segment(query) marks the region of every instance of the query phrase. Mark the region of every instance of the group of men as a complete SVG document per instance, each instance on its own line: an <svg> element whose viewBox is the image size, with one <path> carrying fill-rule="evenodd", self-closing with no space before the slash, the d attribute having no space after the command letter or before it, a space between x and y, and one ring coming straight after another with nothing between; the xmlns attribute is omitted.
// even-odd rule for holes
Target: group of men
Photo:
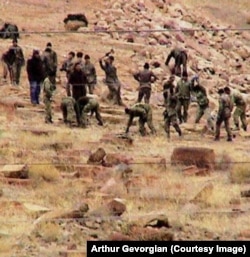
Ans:
<svg viewBox="0 0 250 257"><path fill-rule="evenodd" d="M199 77L195 76L188 80L187 65L187 54L184 50L175 48L171 51L167 57L165 64L167 67L172 57L175 61L174 68L171 70L172 74L167 81L163 85L163 93L165 110L163 114L164 118L164 128L168 137L170 137L170 125L174 127L179 136L183 135L179 125L188 121L188 111L192 96L194 96L198 105L195 123L198 123L204 114L207 114L207 122L210 129L215 131L215 140L219 140L220 134L220 125L224 122L228 137L228 141L232 141L232 135L229 123L233 106L236 105L234 116L235 130L239 130L239 117L241 120L243 129L247 131L246 110L246 104L241 94L236 92L230 93L228 87L219 90L219 107L215 129L210 115L209 102L206 90L199 82ZM88 123L87 117L88 113L95 114L98 124L102 126L103 122L100 112L99 104L96 99L90 96L94 92L97 81L96 69L90 60L90 56L81 52L76 52L70 51L66 60L65 59L59 71L65 72L67 80L66 87L66 95L62 98L61 107L64 122L71 127L75 124L81 127L86 127ZM35 105L39 103L41 89L43 88L43 98L45 106L45 123L53 123L51 105L54 92L56 88L56 78L58 67L57 54L52 48L52 44L48 42L45 49L41 54L38 50L33 50L32 56L28 59L26 69L30 86L30 95L31 103ZM131 107L126 107L125 112L129 117L126 132L128 132L134 118L139 116L139 128L140 134L144 136L146 134L145 123L147 123L152 133L156 133L152 119L152 109L150 105L150 100L152 85L158 78L150 69L149 63L145 63L143 69L133 74L134 78L139 84L137 103ZM114 64L113 50L112 50L99 59L100 68L105 72L105 82L109 90L107 99L114 104L120 105L124 105L121 98L121 84L117 74L117 69ZM21 70L25 63L24 55L22 49L18 44L17 39L13 39L13 44L6 53L2 54L2 60L4 69L3 76L6 80L8 71L12 85L19 85ZM174 84L176 75L180 78L175 86ZM145 103L142 103L143 97ZM87 90L89 94L87 97Z"/></svg>

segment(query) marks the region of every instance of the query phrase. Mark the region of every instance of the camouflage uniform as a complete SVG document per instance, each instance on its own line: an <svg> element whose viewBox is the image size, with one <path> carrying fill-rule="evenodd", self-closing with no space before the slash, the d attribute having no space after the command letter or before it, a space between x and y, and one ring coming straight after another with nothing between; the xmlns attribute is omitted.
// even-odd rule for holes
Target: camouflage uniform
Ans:
<svg viewBox="0 0 250 257"><path fill-rule="evenodd" d="M102 118L100 112L99 104L96 99L85 96L78 99L77 104L79 107L80 124L84 129L87 125L87 115L90 111L91 113L91 117L94 112L95 114L96 120L98 121L98 125L102 126L103 124Z"/></svg>
<svg viewBox="0 0 250 257"><path fill-rule="evenodd" d="M117 75L117 71L116 67L111 64L107 62L105 62L105 65L103 64L101 60L99 61L100 67L105 71L106 79L105 77L105 82L107 85L109 89L109 95L108 97L109 99L114 101L114 104L122 105L121 94L121 85Z"/></svg>
<svg viewBox="0 0 250 257"><path fill-rule="evenodd" d="M64 71L66 72L66 76L68 80L72 71L73 73L74 61L72 57L72 59L68 59L64 61L61 68L60 67L60 71Z"/></svg>
<svg viewBox="0 0 250 257"><path fill-rule="evenodd" d="M195 123L199 123L199 122L201 118L209 107L209 101L207 97L206 89L202 86L201 85L197 85L194 90L195 95L197 100L198 107L196 116Z"/></svg>
<svg viewBox="0 0 250 257"><path fill-rule="evenodd" d="M130 132L129 131L129 129L132 124L134 117L139 117L139 131L142 136L145 136L146 132L145 125L146 122L148 125L148 126L153 134L157 132L156 131L153 125L152 116L152 110L149 104L137 103L129 109L129 116L130 116L127 124L126 133Z"/></svg>
<svg viewBox="0 0 250 257"><path fill-rule="evenodd" d="M180 122L180 123L185 122L187 122L188 114L188 110L190 102L191 92L191 83L182 79L177 83L176 91L177 101L176 111L177 109L177 115ZM182 106L183 108L183 115L182 112Z"/></svg>
<svg viewBox="0 0 250 257"><path fill-rule="evenodd" d="M232 141L232 135L230 127L230 122L231 112L233 107L233 103L229 95L225 93L224 93L220 95L219 102L219 107L216 124L215 136L215 140L219 140L220 138L220 129L222 122L224 122L226 131L227 133L228 139L226 140L231 141Z"/></svg>
<svg viewBox="0 0 250 257"><path fill-rule="evenodd" d="M165 62L165 64L167 67L170 61L172 57L173 58L175 59L175 65L173 74L178 75L176 76L181 76L181 65L183 65L183 69L182 74L186 73L187 71L187 54L184 50L176 48L169 53L169 54Z"/></svg>
<svg viewBox="0 0 250 257"><path fill-rule="evenodd" d="M23 52L21 47L17 45L16 46L12 46L11 49L13 49L15 53L15 60L12 65L13 76L13 80L14 84L18 85L20 81L21 71L22 67L25 65L25 61Z"/></svg>
<svg viewBox="0 0 250 257"><path fill-rule="evenodd" d="M138 102L139 103L141 102L143 97L144 97L144 102L148 104L149 104L151 93L151 82L154 82L157 78L152 71L149 70L144 68L143 70L135 74L134 73L134 77L140 84L137 103Z"/></svg>
<svg viewBox="0 0 250 257"><path fill-rule="evenodd" d="M89 90L89 94L93 94L94 89L97 81L96 70L94 66L91 62L90 62L83 64L83 72L85 73L87 80L87 84L86 84Z"/></svg>
<svg viewBox="0 0 250 257"><path fill-rule="evenodd" d="M246 132L247 128L246 113L246 103L242 96L240 92L233 92L232 95L232 100L233 102L236 106L235 110L233 114L234 123L235 125L235 129L233 130L239 130L239 117L242 123L242 127Z"/></svg>
<svg viewBox="0 0 250 257"><path fill-rule="evenodd" d="M168 81L164 83L163 88L164 105L166 107L167 107L170 99L170 97L174 95L175 87L173 83L174 80L169 79Z"/></svg>
<svg viewBox="0 0 250 257"><path fill-rule="evenodd" d="M168 138L170 138L170 127L171 123L172 125L175 129L177 133L178 133L180 137L182 134L181 130L178 124L177 117L176 108L177 100L175 96L170 96L168 99L168 103L165 111L164 112L164 128L167 134Z"/></svg>
<svg viewBox="0 0 250 257"><path fill-rule="evenodd" d="M61 109L63 116L63 118L64 122L69 124L70 125L76 122L76 111L77 113L76 106L76 102L74 98L72 97L63 97L62 100L61 105Z"/></svg>
<svg viewBox="0 0 250 257"><path fill-rule="evenodd" d="M45 106L45 122L48 123L52 123L52 112L51 108L52 96L55 89L55 84L50 81L52 80L48 77L44 79L43 86L44 98L43 98Z"/></svg>

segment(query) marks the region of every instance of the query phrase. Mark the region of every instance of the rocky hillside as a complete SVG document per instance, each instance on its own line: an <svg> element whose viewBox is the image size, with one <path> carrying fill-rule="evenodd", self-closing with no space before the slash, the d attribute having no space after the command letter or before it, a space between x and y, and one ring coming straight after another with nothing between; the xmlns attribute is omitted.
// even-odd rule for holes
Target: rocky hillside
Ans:
<svg viewBox="0 0 250 257"><path fill-rule="evenodd" d="M87 52L97 67L98 83L95 93L99 100L105 125L101 129L92 116L88 129L68 128L63 124L60 109L60 101L65 92L65 73L59 73L56 93L53 105L53 125L44 124L44 106L31 106L29 96L29 88L25 68L22 73L21 85L17 88L2 82L0 88L0 125L0 208L0 256L86 256L86 240L224 240L249 239L249 213L250 209L249 196L249 159L249 131L236 133L233 143L224 142L225 136L223 129L221 142L213 142L213 135L204 131L205 119L197 126L193 125L196 103L191 104L188 124L180 124L184 135L181 139L171 130L171 140L167 140L163 127L162 112L162 83L170 74L169 68L164 65L165 59L171 48L177 46L185 48L189 54L188 75L199 74L201 82L208 90L212 108L217 108L217 88L228 85L250 95L250 58L249 31L235 29L238 25L213 17L212 7L205 8L190 1L184 6L181 1L140 0L124 1L79 1L75 0L59 1L16 0L0 2L2 20L17 23L22 33L19 41L27 59L35 48L44 49L47 42L52 42L61 62L70 50ZM115 50L115 60L122 83L122 98L127 105L133 104L137 97L137 83L131 75L146 62L161 65L153 71L161 78L153 85L152 104L157 135L141 138L138 134L138 126L135 122L128 137L123 134L127 120L122 107L113 106L104 100L107 90L102 81L104 76L98 65L98 59L111 49ZM60 31L65 32L63 20L69 13L84 12L89 22L88 27L79 28L79 33L53 33ZM1 53L11 45L11 40L2 40L0 46ZM230 13L236 15L231 8ZM250 27L245 23L244 28Z"/></svg>

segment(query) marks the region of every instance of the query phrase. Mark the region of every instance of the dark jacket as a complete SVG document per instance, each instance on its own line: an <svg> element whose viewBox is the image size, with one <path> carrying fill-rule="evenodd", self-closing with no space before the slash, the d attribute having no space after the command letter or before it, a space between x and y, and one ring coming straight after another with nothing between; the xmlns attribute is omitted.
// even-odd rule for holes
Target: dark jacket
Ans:
<svg viewBox="0 0 250 257"><path fill-rule="evenodd" d="M42 61L40 57L36 57L32 56L28 61L27 64L27 68L28 80L30 81L34 81L41 82L45 79L45 75Z"/></svg>
<svg viewBox="0 0 250 257"><path fill-rule="evenodd" d="M70 75L68 83L69 87L71 84L72 88L72 97L77 101L80 97L85 96L86 96L86 77L82 70L79 71L75 70L70 74ZM71 96L70 89L68 86L67 91L68 96Z"/></svg>

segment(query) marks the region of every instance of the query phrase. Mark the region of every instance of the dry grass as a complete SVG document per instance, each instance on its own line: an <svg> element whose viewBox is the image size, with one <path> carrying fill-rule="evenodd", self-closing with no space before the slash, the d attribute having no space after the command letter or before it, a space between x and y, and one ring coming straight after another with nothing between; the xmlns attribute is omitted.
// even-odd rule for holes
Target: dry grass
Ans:
<svg viewBox="0 0 250 257"><path fill-rule="evenodd" d="M57 242L62 236L62 230L59 224L49 222L47 223L41 223L37 228L36 232L37 236L42 238L45 242L49 242L49 243L53 242Z"/></svg>
<svg viewBox="0 0 250 257"><path fill-rule="evenodd" d="M250 181L250 170L249 163L241 163L237 164L234 164L234 166L232 170L230 176L231 174L231 181L234 183L249 183Z"/></svg>
<svg viewBox="0 0 250 257"><path fill-rule="evenodd" d="M60 177L60 172L51 164L39 164L35 165L31 165L29 168L29 171L30 177L34 179L34 180L38 180L41 178L48 182L54 182L59 180L61 176Z"/></svg>

